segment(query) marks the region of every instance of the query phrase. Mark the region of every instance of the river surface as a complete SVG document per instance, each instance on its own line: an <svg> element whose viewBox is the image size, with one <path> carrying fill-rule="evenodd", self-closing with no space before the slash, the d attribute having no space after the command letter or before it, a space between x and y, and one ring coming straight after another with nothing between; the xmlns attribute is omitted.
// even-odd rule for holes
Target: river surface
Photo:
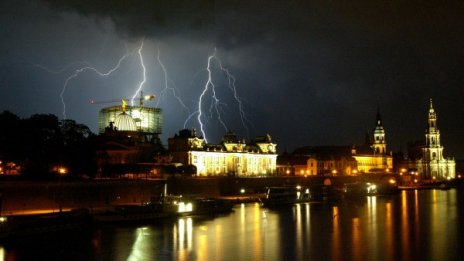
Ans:
<svg viewBox="0 0 464 261"><path fill-rule="evenodd" d="M416 190L404 191L392 196L375 196L354 200L345 199L334 203L311 203L294 205L274 210L266 209L256 203L236 205L233 212L223 216L206 218L186 217L143 225L130 225L103 227L87 232L79 232L57 238L53 237L36 238L28 242L0 245L0 260L231 260L235 261L246 260L464 260L464 190Z"/></svg>

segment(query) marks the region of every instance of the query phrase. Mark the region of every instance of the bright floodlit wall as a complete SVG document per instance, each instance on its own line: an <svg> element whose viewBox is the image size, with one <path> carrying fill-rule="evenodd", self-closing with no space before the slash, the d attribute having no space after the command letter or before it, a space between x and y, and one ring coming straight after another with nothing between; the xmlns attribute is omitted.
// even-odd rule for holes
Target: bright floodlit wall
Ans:
<svg viewBox="0 0 464 261"><path fill-rule="evenodd" d="M163 124L162 112L160 108L156 108L133 106L126 106L125 112L131 116L136 123L138 131L161 134L162 132L162 122ZM114 122L117 116L123 112L122 106L113 106L101 109L99 113L99 133L101 134L105 132L105 128L109 126L110 122Z"/></svg>
<svg viewBox="0 0 464 261"><path fill-rule="evenodd" d="M218 175L252 176L264 176L276 174L276 162L277 154L250 153L228 152L196 151L189 151L187 156L188 158L188 163L197 166L197 175L201 176Z"/></svg>

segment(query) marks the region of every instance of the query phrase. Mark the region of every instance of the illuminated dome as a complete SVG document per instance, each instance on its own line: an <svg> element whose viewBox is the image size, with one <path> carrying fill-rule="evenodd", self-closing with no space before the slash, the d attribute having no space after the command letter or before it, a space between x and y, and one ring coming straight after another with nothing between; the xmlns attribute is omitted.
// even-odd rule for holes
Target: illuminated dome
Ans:
<svg viewBox="0 0 464 261"><path fill-rule="evenodd" d="M123 112L116 117L115 122L115 127L120 131L136 131L137 129L136 124L133 118L129 115L124 112Z"/></svg>

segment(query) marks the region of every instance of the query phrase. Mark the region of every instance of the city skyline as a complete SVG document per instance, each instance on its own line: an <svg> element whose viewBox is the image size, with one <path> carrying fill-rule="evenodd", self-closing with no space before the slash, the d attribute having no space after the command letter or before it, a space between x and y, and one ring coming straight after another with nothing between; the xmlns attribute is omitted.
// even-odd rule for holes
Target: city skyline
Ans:
<svg viewBox="0 0 464 261"><path fill-rule="evenodd" d="M63 119L61 93L66 103L68 118L87 125L96 133L98 111L107 105L90 105L89 100L105 101L134 95L144 76L143 91L158 97L147 106L160 105L165 120L162 143L183 127L200 129L197 116L184 123L198 107L198 100L207 83L209 58L215 54L218 60L211 62L211 75L217 85L222 125L214 110L209 118L211 97L203 105L207 110L203 118L212 143L217 142L228 129L247 139L269 133L277 143L280 150L292 150L302 145L343 144L361 144L366 132L374 129L376 109L380 107L389 150L406 149L407 143L424 138L429 101L432 97L438 116L438 127L442 133L445 155L463 159L464 152L459 145L464 142L460 117L464 111L457 98L462 96L461 86L464 79L457 68L463 63L461 47L463 42L462 30L455 25L461 22L462 3L450 2L439 7L393 1L374 6L360 0L350 6L339 3L312 2L272 3L264 7L260 1L252 1L247 6L196 0L180 7L162 2L152 3L144 8L138 2L101 6L89 3L79 5L72 1L4 1L1 5L0 20L4 26L0 30L2 37L0 60L0 111L8 110L24 118L36 113L52 113ZM65 81L80 69L90 64L104 74L120 65L112 74L103 76L88 70L71 79L63 92ZM235 78L236 94L230 88L226 72ZM241 117L240 106L245 110L248 122ZM146 67L145 75L141 66L141 56ZM173 87L182 103L173 95Z"/></svg>

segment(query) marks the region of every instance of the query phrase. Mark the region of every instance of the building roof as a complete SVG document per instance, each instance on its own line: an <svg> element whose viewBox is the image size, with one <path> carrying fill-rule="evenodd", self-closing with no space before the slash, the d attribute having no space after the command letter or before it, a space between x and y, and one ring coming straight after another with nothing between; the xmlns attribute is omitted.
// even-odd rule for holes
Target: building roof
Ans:
<svg viewBox="0 0 464 261"><path fill-rule="evenodd" d="M120 131L137 131L137 127L135 122L133 118L131 116L124 112L123 112L117 116L115 120L115 127Z"/></svg>

